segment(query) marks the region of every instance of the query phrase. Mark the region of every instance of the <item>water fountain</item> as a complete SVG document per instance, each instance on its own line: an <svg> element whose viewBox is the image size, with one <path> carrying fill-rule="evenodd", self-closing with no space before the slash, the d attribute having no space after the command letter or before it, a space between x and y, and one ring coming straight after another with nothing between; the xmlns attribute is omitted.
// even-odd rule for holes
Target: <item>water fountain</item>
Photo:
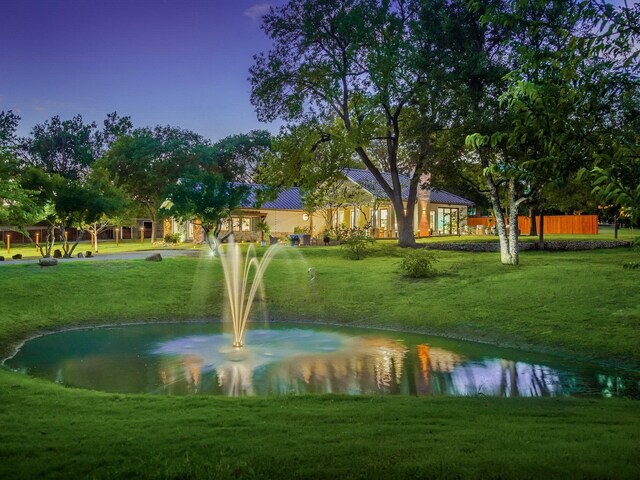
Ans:
<svg viewBox="0 0 640 480"><path fill-rule="evenodd" d="M281 395L319 393L429 395L563 396L568 395L628 396L640 399L640 378L637 373L604 370L597 366L566 361L540 355L408 333L350 329L345 327L276 323L266 328L246 329L255 299L264 293L263 276L279 246L269 247L260 260L252 244L243 255L243 248L232 241L219 250L228 301L228 316L233 328L231 336L218 322L132 325L67 331L39 337L25 343L6 363L10 368L65 385L121 393L213 394L234 396L249 395ZM315 282L316 268L309 267L306 271L310 285ZM303 272L298 261L296 269L301 275L296 280L300 286Z"/></svg>
<svg viewBox="0 0 640 480"><path fill-rule="evenodd" d="M230 318L233 329L233 346L236 350L242 348L244 344L244 337L247 323L254 299L258 293L264 294L264 290L262 282L264 273L273 256L277 251L280 245L273 245L269 247L262 258L258 260L254 246L250 244L243 259L240 245L234 242L232 236L230 241L221 252L220 259L222 264L225 280L226 289L230 310Z"/></svg>

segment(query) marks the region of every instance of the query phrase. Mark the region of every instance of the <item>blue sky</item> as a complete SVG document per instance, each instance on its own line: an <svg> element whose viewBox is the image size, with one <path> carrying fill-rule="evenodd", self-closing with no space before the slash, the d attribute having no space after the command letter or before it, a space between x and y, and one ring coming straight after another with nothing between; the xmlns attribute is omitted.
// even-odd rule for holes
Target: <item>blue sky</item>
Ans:
<svg viewBox="0 0 640 480"><path fill-rule="evenodd" d="M64 119L80 114L87 120L101 122L107 113L114 111L131 116L135 126L165 125L170 124L195 131L213 140L258 128L276 131L276 126L259 123L249 101L250 87L247 77L253 54L269 49L270 43L260 28L260 16L272 5L282 4L283 0L264 2L253 0L0 0L0 110L13 110L22 117L19 134L26 136L34 125L57 115Z"/></svg>

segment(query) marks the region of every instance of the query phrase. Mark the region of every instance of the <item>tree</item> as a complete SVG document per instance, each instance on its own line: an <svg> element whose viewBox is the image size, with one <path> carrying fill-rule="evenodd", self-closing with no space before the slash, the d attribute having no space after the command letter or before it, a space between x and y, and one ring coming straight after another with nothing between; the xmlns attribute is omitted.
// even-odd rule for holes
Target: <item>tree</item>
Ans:
<svg viewBox="0 0 640 480"><path fill-rule="evenodd" d="M206 145L200 146L193 151L194 161L192 165L185 170L177 181L167 189L165 201L162 210L182 221L192 221L203 229L205 240L212 253L217 254L218 245L224 238L219 237L223 221L230 218L232 210L238 207L247 196L249 192L249 186L235 181L243 172L243 166L233 163L236 158L225 147L227 142L218 142L214 146Z"/></svg>
<svg viewBox="0 0 640 480"><path fill-rule="evenodd" d="M32 166L40 168L45 172L51 174L58 174L69 179L78 180L88 173L95 159L96 144L95 139L95 123L85 124L81 116L77 115L70 120L62 121L57 115L42 124L35 125L31 133L31 137L27 142L26 148L29 158L28 163Z"/></svg>
<svg viewBox="0 0 640 480"><path fill-rule="evenodd" d="M215 143L215 148L217 155L221 157L226 164L234 164L236 171L235 180L247 183L251 183L255 181L254 177L258 168L266 154L270 151L271 145L271 134L265 130L254 130L247 133L228 136Z"/></svg>
<svg viewBox="0 0 640 480"><path fill-rule="evenodd" d="M413 0L382 1L376 0L290 0L286 5L274 8L263 19L263 29L275 44L269 53L257 55L250 71L252 86L251 100L261 120L283 119L301 125L334 127L334 132L319 131L320 142L342 141L346 143L357 158L375 177L393 205L398 223L399 241L400 246L415 246L413 220L418 181L429 151L431 133L438 128L444 102L438 101L437 76L430 74L442 66L434 61L428 70L421 69L418 52L420 43L415 30L420 4ZM419 116L415 105L419 99L433 107L421 117L420 128L413 128ZM403 200L400 173L407 173L411 179L406 204ZM392 175L390 184L381 174L385 169Z"/></svg>
<svg viewBox="0 0 640 480"><path fill-rule="evenodd" d="M86 182L90 189L100 194L104 199L104 206L102 214L97 218L84 218L82 224L82 228L90 233L92 238L92 245L94 252L98 252L98 238L99 234L119 225L134 223L136 216L134 213L135 207L124 191L113 184L109 174L104 168L95 165L89 174Z"/></svg>
<svg viewBox="0 0 640 480"><path fill-rule="evenodd" d="M499 90L500 107L507 122L503 122L491 131L469 136L468 143L481 155L490 155L498 161L483 164L487 177L499 170L509 185L519 186L524 195L517 199L510 196L511 212L518 202L536 198L538 208L546 205L541 193L553 185L568 185L579 170L593 163L595 151L610 143L620 110L620 94L628 83L629 75L616 70L610 56L605 54L612 41L596 34L602 15L592 3L580 0L548 1L535 0L492 4L487 7L486 2L470 2L472 10L481 12L484 24L511 29L504 47L510 72L505 76L506 82ZM517 263L517 238L513 237L505 243L511 254L502 260Z"/></svg>
<svg viewBox="0 0 640 480"><path fill-rule="evenodd" d="M116 186L123 189L131 198L141 206L152 221L152 241L156 241L158 221L161 217L160 207L166 198L166 191L176 183L186 169L192 165L197 158L197 150L207 146L209 142L196 133L178 128L158 126L152 129L147 128L137 129L128 134L120 136L109 148L99 162L98 166L109 172Z"/></svg>
<svg viewBox="0 0 640 480"><path fill-rule="evenodd" d="M102 188L95 182L91 172L97 157L109 143L113 140L120 130L130 123L127 117L121 118L115 113L111 113L105 121L104 130L97 130L95 123L85 124L80 115L65 121L56 116L42 124L36 125L22 147L25 167L21 180L23 187L37 193L38 200L45 210L43 219L47 224L47 234L40 248L42 256L50 256L56 240L61 242L65 257L70 257L83 236L83 226L94 222L104 214L112 213L117 209L118 199L113 196L113 192ZM71 227L77 230L76 238L70 243L68 236Z"/></svg>
<svg viewBox="0 0 640 480"><path fill-rule="evenodd" d="M67 178L57 173L48 173L38 167L29 167L22 176L23 185L31 191L37 192L38 200L44 207L44 220L47 224L47 234L39 246L42 257L50 257L56 240L60 242L65 258L71 257L78 244L83 237L83 225L97 221L100 216L111 209L113 200L104 194L89 183L82 183L76 180ZM69 232L71 228L76 228L76 238L69 239Z"/></svg>
<svg viewBox="0 0 640 480"><path fill-rule="evenodd" d="M0 225L19 232L28 237L26 227L40 221L43 216L43 210L34 197L34 192L23 188L21 184L21 175L20 162L17 154L19 146L19 141L16 132L20 117L11 111L1 111L0 116Z"/></svg>
<svg viewBox="0 0 640 480"><path fill-rule="evenodd" d="M618 8L600 3L575 1L557 3L554 11L560 11L564 22L545 22L554 26L553 35L559 41L554 47L541 53L527 44L519 44L522 60L521 65L511 73L508 89L504 97L510 109L517 114L509 141L524 143L524 138L533 138L541 144L540 156L526 165L539 178L556 181L573 177L578 170L590 172L594 187L593 191L605 205L610 205L619 213L623 208L632 215L637 209L640 192L637 188L640 169L640 145L639 128L640 98L638 69L638 42L640 38L637 22L640 9ZM538 32L545 29L538 27L537 21L530 21L526 31Z"/></svg>

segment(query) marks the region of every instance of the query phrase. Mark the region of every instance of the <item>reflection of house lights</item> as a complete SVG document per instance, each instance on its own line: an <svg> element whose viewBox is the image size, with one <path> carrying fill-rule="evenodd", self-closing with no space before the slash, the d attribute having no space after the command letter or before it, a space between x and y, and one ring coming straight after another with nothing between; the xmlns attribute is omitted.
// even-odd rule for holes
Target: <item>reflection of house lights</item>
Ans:
<svg viewBox="0 0 640 480"><path fill-rule="evenodd" d="M428 344L420 344L417 348L418 352L418 356L420 363L420 368L424 382L428 382L429 372L428 366L429 360L429 350L430 348Z"/></svg>

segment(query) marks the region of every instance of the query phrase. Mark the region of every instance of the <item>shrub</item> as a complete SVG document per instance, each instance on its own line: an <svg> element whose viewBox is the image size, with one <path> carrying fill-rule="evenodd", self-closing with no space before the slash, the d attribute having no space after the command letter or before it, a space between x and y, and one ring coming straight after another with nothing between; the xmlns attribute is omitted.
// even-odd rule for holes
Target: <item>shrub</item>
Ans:
<svg viewBox="0 0 640 480"><path fill-rule="evenodd" d="M164 235L164 242L167 243L177 244L181 241L181 237L179 233L168 233Z"/></svg>
<svg viewBox="0 0 640 480"><path fill-rule="evenodd" d="M400 266L404 276L412 278L426 278L436 276L437 272L435 269L435 264L437 260L435 253L431 251L422 248L409 251L400 262Z"/></svg>
<svg viewBox="0 0 640 480"><path fill-rule="evenodd" d="M370 252L371 247L375 241L372 237L369 236L367 231L363 229L359 229L352 229L344 233L341 237L341 245L346 257L355 260L359 260L367 256Z"/></svg>

